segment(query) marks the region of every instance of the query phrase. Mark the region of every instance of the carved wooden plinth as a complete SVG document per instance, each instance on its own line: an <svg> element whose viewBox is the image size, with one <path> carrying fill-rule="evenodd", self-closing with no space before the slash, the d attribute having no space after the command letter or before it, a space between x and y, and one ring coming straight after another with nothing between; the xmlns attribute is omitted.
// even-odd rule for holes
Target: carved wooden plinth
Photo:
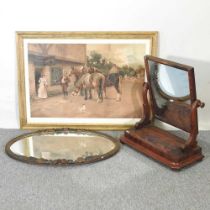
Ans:
<svg viewBox="0 0 210 210"><path fill-rule="evenodd" d="M184 167L192 164L203 159L204 155L203 157L200 146L195 146L189 149L183 149L185 144L184 140L168 132L153 126L147 126L137 130L126 131L124 136L121 137L121 142L126 144L138 151L164 164L172 169L176 169L178 170Z"/></svg>

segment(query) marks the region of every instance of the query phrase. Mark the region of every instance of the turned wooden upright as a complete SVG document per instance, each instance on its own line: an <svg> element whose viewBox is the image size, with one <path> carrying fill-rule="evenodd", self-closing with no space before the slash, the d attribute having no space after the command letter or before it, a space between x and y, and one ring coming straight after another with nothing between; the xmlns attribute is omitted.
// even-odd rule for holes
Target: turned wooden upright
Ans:
<svg viewBox="0 0 210 210"><path fill-rule="evenodd" d="M196 88L195 84L194 71L193 67L181 64L151 56L145 56L145 65L147 77L147 81L143 85L143 108L144 114L141 121L137 123L133 129L125 131L124 135L121 138L121 142L130 146L140 152L160 162L173 169L180 169L203 159L203 156L201 151L201 147L197 145L198 124L197 111L197 107L204 107L204 103L196 99ZM159 64L162 64L186 71L188 73L190 93L188 97L179 99L170 99L168 98L166 106L162 108L158 107L154 93L154 88L151 83L151 75L149 61L152 61ZM189 134L188 138L184 139L175 135L170 132L155 126L153 122L158 120L181 129Z"/></svg>

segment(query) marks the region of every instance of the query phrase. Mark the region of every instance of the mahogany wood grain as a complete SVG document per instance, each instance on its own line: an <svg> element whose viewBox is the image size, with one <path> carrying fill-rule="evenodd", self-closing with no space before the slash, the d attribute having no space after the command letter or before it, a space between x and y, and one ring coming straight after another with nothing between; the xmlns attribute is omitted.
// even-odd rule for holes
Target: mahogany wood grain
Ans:
<svg viewBox="0 0 210 210"><path fill-rule="evenodd" d="M146 147L140 144L127 137L123 136L121 138L121 142L128 145L132 148L157 161L169 167L174 170L179 170L185 167L202 160L204 156L200 153L196 153L186 158L179 162L176 162L168 159L163 156L158 154L158 153L153 151Z"/></svg>
<svg viewBox="0 0 210 210"><path fill-rule="evenodd" d="M203 159L201 148L197 144L198 125L197 108L199 107L203 108L205 104L196 98L196 91L194 73L193 67L181 64L152 56L145 56L145 64L148 82L143 84L143 105L144 115L141 121L136 124L135 128L125 131L124 135L120 138L121 142L126 144L148 156L164 164L172 169L180 169L191 164ZM151 81L150 69L148 62L153 61L159 64L162 64L174 67L185 71L188 73L190 94L190 103L185 103L178 100L168 100L166 106L161 110L158 109L152 88ZM187 140L186 140L175 135L167 131L154 126L153 125L154 119L157 119L174 126L190 134ZM151 100L150 104L148 100L148 94Z"/></svg>

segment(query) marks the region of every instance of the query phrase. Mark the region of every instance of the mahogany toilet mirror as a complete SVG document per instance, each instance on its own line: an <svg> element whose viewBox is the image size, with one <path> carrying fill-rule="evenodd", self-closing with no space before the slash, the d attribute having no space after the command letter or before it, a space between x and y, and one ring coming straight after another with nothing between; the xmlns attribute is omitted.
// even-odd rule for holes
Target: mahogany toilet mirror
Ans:
<svg viewBox="0 0 210 210"><path fill-rule="evenodd" d="M145 56L145 65L147 82L144 83L143 88L143 105L144 115L140 122L137 123L133 129L125 131L125 133L121 138L121 142L127 144L135 149L173 169L180 169L200 160L205 156L202 155L201 148L197 145L197 141L196 139L198 132L197 107L204 107L204 103L196 99L196 90L194 74L194 68L190 66L185 65L152 56ZM179 137L166 130L155 125L156 120L166 123L184 131L189 135L186 139Z"/></svg>

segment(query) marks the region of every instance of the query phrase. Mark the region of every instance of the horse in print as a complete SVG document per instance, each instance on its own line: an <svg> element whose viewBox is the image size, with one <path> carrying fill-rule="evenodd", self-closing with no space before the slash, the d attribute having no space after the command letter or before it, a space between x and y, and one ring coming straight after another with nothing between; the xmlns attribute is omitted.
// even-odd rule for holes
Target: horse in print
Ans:
<svg viewBox="0 0 210 210"><path fill-rule="evenodd" d="M75 83L76 85L76 82L80 79L83 74L87 72L87 71L86 67L82 66L75 66L73 67L72 68L70 74L71 75L69 76L74 75L75 79L74 85Z"/></svg>
<svg viewBox="0 0 210 210"><path fill-rule="evenodd" d="M92 99L92 88L97 94L97 102L102 102L104 97L103 98L103 93L105 93L105 76L101 73L97 72L91 73L86 72L88 73L83 74L78 80L75 84L75 89L72 93L73 96L78 95L79 91L82 89L84 89L85 95L85 100L90 99Z"/></svg>
<svg viewBox="0 0 210 210"><path fill-rule="evenodd" d="M71 76L69 77L74 76L74 86L75 86L78 80L86 73L87 73L87 68L85 66L82 65L78 66L74 66L72 67L69 75ZM80 95L83 96L84 96L84 91L82 87L80 90Z"/></svg>
<svg viewBox="0 0 210 210"><path fill-rule="evenodd" d="M119 69L115 63L112 68L110 70L107 76L106 77L106 81L105 86L108 87L112 87L112 85L115 89L117 93L116 100L116 101L120 101L121 99L121 78L119 73Z"/></svg>
<svg viewBox="0 0 210 210"><path fill-rule="evenodd" d="M94 67L80 66L75 66L77 67L72 67L70 74L70 75L74 75L75 77L75 85L76 83L82 76L83 75L86 73L90 73L90 74L98 72L99 73L101 73L98 69Z"/></svg>
<svg viewBox="0 0 210 210"><path fill-rule="evenodd" d="M105 77L105 81L102 88L105 96L106 98L106 88L109 87L114 87L116 91L117 95L116 96L116 101L120 101L121 99L121 80L118 67L114 64L112 68L110 70L108 74L109 75L103 76ZM80 66L80 68L76 67L72 69L71 74L75 76L75 80L74 84L76 87L77 82L85 79L86 80L88 76L87 77L86 73L99 75L103 75L100 70L96 69L98 68L92 67ZM87 88L84 89L85 93L85 99L87 99L88 97L87 95L89 91L89 97L89 98L93 98L92 97L90 93L91 91L91 90ZM83 87L80 87L80 95L84 95L83 92ZM84 78L83 75L86 75ZM96 74L97 73L99 74Z"/></svg>

